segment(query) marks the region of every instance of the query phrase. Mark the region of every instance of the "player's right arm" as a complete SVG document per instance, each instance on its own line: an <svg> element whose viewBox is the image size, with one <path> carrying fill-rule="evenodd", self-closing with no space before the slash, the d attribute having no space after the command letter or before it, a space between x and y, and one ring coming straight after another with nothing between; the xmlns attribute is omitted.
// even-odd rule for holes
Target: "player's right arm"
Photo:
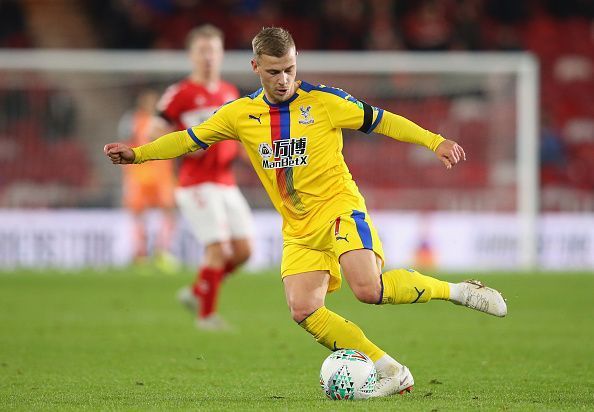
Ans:
<svg viewBox="0 0 594 412"><path fill-rule="evenodd" d="M200 148L196 143L191 140L187 131L176 131L165 135L147 144L132 148L124 143L112 143L105 145L104 152L111 160L115 164L120 164L143 163L150 160L159 160L175 158Z"/></svg>
<svg viewBox="0 0 594 412"><path fill-rule="evenodd" d="M171 159L201 149L206 149L212 144L222 140L231 139L238 139L235 130L235 117L233 113L236 108L234 104L229 104L222 107L212 116L201 124L182 131L177 131L166 134L151 142L134 148L122 143L109 143L104 148L104 152L114 164L137 164L152 160Z"/></svg>

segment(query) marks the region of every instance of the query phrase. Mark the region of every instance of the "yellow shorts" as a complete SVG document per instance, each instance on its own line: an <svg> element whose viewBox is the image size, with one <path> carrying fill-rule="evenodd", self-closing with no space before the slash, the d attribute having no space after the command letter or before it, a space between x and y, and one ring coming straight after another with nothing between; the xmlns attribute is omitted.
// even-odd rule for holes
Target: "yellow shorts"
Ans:
<svg viewBox="0 0 594 412"><path fill-rule="evenodd" d="M339 289L342 282L339 263L339 257L344 253L352 250L365 249L373 250L383 263L385 259L382 245L372 221L366 213L355 210L351 213L341 215L331 222L304 238L292 238L284 240L281 268L282 277L308 272L322 270L330 272L329 292Z"/></svg>

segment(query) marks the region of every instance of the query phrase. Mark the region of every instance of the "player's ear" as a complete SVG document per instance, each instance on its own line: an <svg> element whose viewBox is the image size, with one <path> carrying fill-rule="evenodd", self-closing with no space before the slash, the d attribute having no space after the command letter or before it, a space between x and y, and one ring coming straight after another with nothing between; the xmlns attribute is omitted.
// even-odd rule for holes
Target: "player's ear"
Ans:
<svg viewBox="0 0 594 412"><path fill-rule="evenodd" d="M255 58L251 60L252 71L257 74L258 74L258 67L257 63L256 58Z"/></svg>

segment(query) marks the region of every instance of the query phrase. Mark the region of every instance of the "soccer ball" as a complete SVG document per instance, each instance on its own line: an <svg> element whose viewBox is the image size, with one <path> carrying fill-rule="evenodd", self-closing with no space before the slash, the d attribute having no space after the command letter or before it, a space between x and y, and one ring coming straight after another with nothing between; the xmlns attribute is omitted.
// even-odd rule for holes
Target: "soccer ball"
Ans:
<svg viewBox="0 0 594 412"><path fill-rule="evenodd" d="M320 373L320 384L322 389L328 398L335 400L347 400L366 399L374 392L377 376L375 366L372 360L365 354L359 351L352 349L340 349L329 355L323 362Z"/></svg>

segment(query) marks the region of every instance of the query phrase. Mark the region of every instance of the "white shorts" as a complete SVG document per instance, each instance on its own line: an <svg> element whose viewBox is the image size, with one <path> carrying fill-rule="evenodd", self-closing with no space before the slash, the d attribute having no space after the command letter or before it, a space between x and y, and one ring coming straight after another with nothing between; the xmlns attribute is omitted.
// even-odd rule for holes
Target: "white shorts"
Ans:
<svg viewBox="0 0 594 412"><path fill-rule="evenodd" d="M189 223L193 232L199 241L206 245L218 242L251 237L253 223L249 205L237 187L213 183L204 183L195 186L179 187L175 189L175 199L184 217Z"/></svg>

